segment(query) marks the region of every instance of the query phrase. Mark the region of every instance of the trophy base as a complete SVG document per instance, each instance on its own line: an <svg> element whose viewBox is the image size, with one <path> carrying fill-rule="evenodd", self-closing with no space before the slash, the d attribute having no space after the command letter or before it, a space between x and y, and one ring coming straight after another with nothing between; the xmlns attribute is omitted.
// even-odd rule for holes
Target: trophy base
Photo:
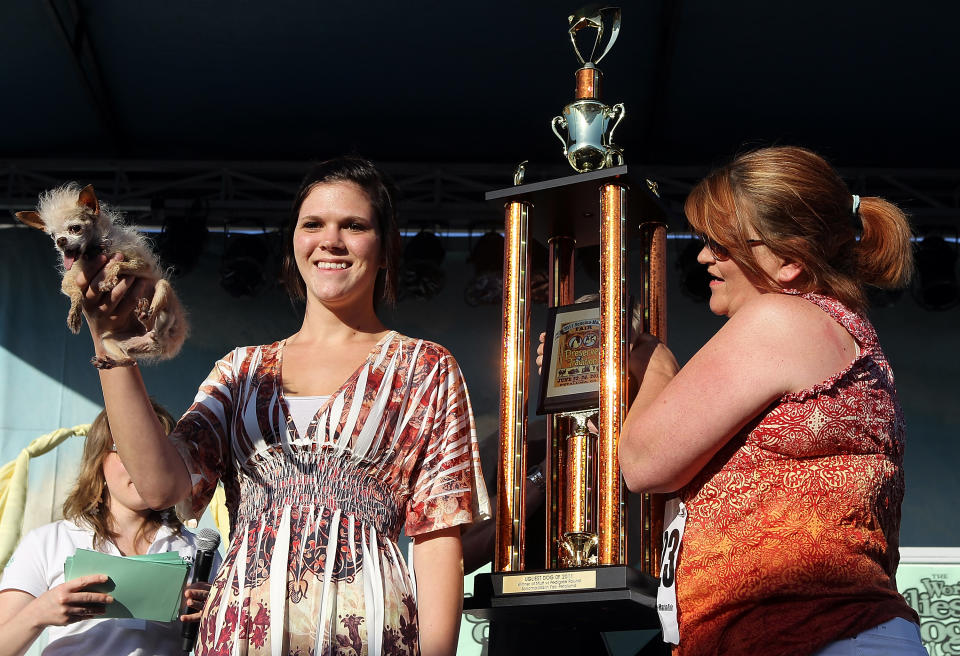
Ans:
<svg viewBox="0 0 960 656"><path fill-rule="evenodd" d="M575 569L483 574L475 576L473 597L464 598L464 613L491 621L489 651L490 656L509 656L514 654L551 653L606 654L601 632L643 629L659 630L660 624L656 609L657 579L628 566L617 565Z"/></svg>

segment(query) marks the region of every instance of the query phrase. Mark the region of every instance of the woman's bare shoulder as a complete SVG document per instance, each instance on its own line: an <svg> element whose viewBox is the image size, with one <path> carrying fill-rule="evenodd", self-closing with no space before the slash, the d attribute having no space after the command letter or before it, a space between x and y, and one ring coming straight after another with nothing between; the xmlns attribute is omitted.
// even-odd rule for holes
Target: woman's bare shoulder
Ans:
<svg viewBox="0 0 960 656"><path fill-rule="evenodd" d="M822 331L824 326L836 323L818 307L799 296L779 293L767 293L759 296L744 305L723 328L733 331L738 330L757 331L771 338L772 343L785 337L800 338L808 331L812 336Z"/></svg>
<svg viewBox="0 0 960 656"><path fill-rule="evenodd" d="M759 356L756 365L761 367L764 359L774 357L787 376L785 391L797 391L819 382L848 364L855 356L855 344L851 335L828 314L816 305L799 296L772 293L763 295L745 305L725 327L735 332L734 338L749 339L750 351Z"/></svg>
<svg viewBox="0 0 960 656"><path fill-rule="evenodd" d="M767 293L759 296L742 306L706 345L704 349L726 367L734 366L754 372L768 368L774 361L782 374L796 367L808 368L811 356L816 355L815 360L820 360L826 355L844 350L842 343L845 333L832 318L815 305L798 296L775 293ZM787 379L777 381L791 389L795 384L792 373Z"/></svg>

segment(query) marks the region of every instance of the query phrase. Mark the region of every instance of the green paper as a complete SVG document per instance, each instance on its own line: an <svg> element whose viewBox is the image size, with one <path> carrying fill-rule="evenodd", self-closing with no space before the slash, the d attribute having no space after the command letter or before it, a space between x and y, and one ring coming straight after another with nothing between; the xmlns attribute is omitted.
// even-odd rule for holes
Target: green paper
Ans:
<svg viewBox="0 0 960 656"><path fill-rule="evenodd" d="M180 564L186 561L180 556L178 552L172 551L160 553L126 556L127 559L140 560L151 562L170 562Z"/></svg>
<svg viewBox="0 0 960 656"><path fill-rule="evenodd" d="M110 594L115 600L106 606L106 611L100 618L131 618L167 622L178 619L181 606L183 590L191 565L176 552L170 552L124 557L79 548L73 556L67 558L64 565L65 580L69 581L78 577L93 574L105 574L110 578L106 583L90 586L85 589Z"/></svg>

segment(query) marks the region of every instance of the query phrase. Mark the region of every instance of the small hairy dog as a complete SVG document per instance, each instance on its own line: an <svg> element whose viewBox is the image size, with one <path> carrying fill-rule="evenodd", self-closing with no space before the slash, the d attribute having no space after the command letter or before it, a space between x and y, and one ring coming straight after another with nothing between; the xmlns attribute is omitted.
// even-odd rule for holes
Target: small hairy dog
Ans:
<svg viewBox="0 0 960 656"><path fill-rule="evenodd" d="M102 254L109 256L119 253L123 255L123 261L109 261L104 268L104 277L97 292L110 292L119 282L120 276L131 275L156 282L152 299L139 298L135 310L136 318L145 330L121 334L107 333L102 336L102 345L108 355L92 359L98 368L133 365L136 360L168 359L177 355L188 333L186 315L170 284L163 276L156 257L142 234L122 223L122 217L97 200L92 184L81 189L75 182L40 194L37 211L16 212L17 218L26 225L42 230L50 235L62 256L63 271L62 292L72 300L66 323L73 333L78 333L81 326L81 292L75 281L80 268L73 265L81 258L90 259Z"/></svg>

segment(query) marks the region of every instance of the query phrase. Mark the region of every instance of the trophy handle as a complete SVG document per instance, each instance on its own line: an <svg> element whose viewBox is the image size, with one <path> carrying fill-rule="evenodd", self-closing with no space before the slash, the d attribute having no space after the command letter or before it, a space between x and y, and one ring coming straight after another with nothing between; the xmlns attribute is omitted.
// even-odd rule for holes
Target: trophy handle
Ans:
<svg viewBox="0 0 960 656"><path fill-rule="evenodd" d="M564 155L567 155L567 147L566 138L560 134L557 128L559 122L561 129L567 130L568 125L566 120L562 115L557 115L551 121L551 127L554 133L561 142L563 146L563 151Z"/></svg>
<svg viewBox="0 0 960 656"><path fill-rule="evenodd" d="M615 166L621 166L624 162L623 153L621 149L614 146L608 147L605 157L604 167L609 168Z"/></svg>
<svg viewBox="0 0 960 656"><path fill-rule="evenodd" d="M625 107L623 103L617 103L611 108L609 116L614 120L613 124L610 129L608 135L609 143L612 143L613 139L613 134L616 128L624 117L626 112Z"/></svg>

